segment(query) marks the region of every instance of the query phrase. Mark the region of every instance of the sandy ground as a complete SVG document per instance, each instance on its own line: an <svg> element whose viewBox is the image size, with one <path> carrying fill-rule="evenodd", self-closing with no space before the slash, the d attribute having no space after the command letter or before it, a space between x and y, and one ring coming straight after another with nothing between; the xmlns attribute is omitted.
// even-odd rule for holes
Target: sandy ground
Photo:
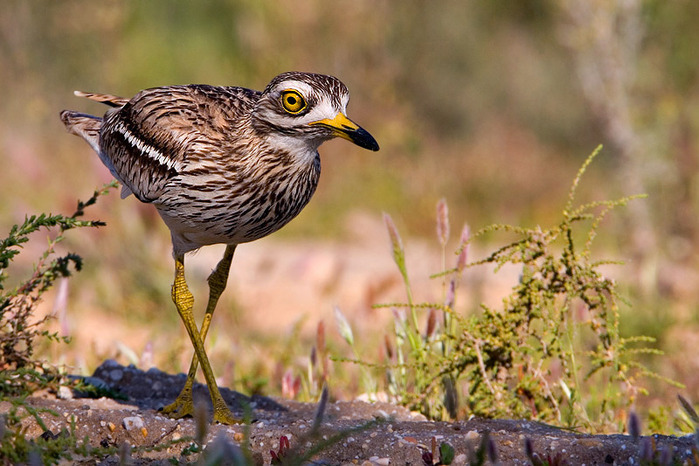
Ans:
<svg viewBox="0 0 699 466"><path fill-rule="evenodd" d="M242 414L243 402L251 405L253 421L249 424L250 434L247 443L256 464L270 464L272 450L278 450L280 437L287 436L292 449L306 451L339 433L344 435L327 445L312 458L313 464L335 465L346 464L380 465L393 464L426 464L422 456L436 444L447 442L455 449L454 464L469 464L487 434L492 441L488 464L531 464L525 450L525 441L529 438L535 455L549 463L574 465L639 464L645 449L654 452L656 460L671 459L667 464L696 464L696 441L693 436L679 437L657 436L634 438L627 435L589 435L566 431L530 421L472 419L453 423L427 421L420 415L387 403L368 403L360 401L339 401L328 403L316 436L310 434L317 407L311 404L261 397L249 398L224 388L222 394L236 414ZM91 381L118 391L128 399L122 401L106 398L95 399L79 398L74 394L62 393L62 398L47 392L37 394L28 400L33 407L51 409L55 414L39 410L49 432L44 432L30 415L25 420L25 431L28 438L58 434L74 420L77 438L84 438L92 446L116 446L128 452L132 464L172 464L172 460L184 462L197 460L198 454L182 455L196 435L196 422L191 419L172 420L160 414L156 409L173 400L185 380L184 374L172 375L153 369L146 372L108 360L97 369ZM217 449L230 457L235 451L232 446L245 442L244 425L209 425L204 453ZM77 464L120 464L117 454L105 457L75 458ZM194 396L207 400L206 387L197 385ZM0 404L0 413L9 410L9 403ZM158 452L152 449L157 446L168 446ZM220 449L224 442L228 449Z"/></svg>

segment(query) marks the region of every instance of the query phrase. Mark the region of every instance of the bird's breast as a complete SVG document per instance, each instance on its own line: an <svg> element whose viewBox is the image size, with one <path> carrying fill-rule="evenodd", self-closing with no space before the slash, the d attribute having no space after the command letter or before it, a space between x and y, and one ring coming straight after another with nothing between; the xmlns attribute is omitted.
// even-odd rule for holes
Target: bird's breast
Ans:
<svg viewBox="0 0 699 466"><path fill-rule="evenodd" d="M155 205L173 233L173 238L179 236L190 245L189 249L195 249L204 245L221 243L234 244L253 241L277 231L300 213L310 200L317 186L320 173L320 160L316 151L313 158L305 156L306 163L299 163L299 158L284 151L267 151L255 158L250 157L216 168L186 170L170 183L170 194Z"/></svg>

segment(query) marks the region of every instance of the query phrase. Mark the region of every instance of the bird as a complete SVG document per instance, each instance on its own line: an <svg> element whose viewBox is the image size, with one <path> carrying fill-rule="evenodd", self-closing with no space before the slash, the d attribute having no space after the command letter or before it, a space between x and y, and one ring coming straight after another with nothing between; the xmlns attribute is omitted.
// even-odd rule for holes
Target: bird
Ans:
<svg viewBox="0 0 699 466"><path fill-rule="evenodd" d="M171 296L193 346L194 352L185 384L177 398L160 410L173 419L194 415L192 391L199 364L202 368L213 406L213 421L224 425L240 422L223 400L205 350L204 343L217 303L226 286L236 245L262 238L282 228L306 206L317 187L321 170L318 148L324 142L336 137L343 138L364 149L379 151L379 145L372 135L347 117L348 89L338 78L321 74L291 71L275 76L261 92L243 87L198 84L162 86L142 90L130 99L104 94L75 91L75 95L111 106L102 117L64 109L59 115L69 133L82 137L91 147L121 186L121 198L133 195L142 202L152 204L170 231L175 270ZM185 254L213 244L226 244L223 257L208 277L209 297L201 326L197 327L193 312L194 298L185 281Z"/></svg>

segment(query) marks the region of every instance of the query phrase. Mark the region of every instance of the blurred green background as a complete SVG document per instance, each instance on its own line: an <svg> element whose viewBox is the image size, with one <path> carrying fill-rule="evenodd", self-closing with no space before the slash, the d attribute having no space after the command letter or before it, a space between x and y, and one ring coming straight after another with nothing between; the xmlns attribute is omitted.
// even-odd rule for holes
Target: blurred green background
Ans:
<svg viewBox="0 0 699 466"><path fill-rule="evenodd" d="M433 236L435 202L444 196L457 223L467 222L474 230L489 223L546 224L557 219L576 169L599 143L606 147L583 182L579 199L584 202L647 192L649 199L634 204L610 223L603 244L606 257L628 261L621 273L634 305L627 321L629 331L659 337L661 346L681 360L684 349L699 341L697 253L699 198L696 187L699 128L699 3L693 1L505 0L386 1L165 1L3 0L0 25L0 231L6 231L30 212L72 212L76 198L87 199L94 188L111 177L84 142L66 133L57 115L65 107L99 115L105 108L72 95L73 89L129 96L144 88L172 84L202 83L263 88L272 77L289 69L337 75L351 90L349 116L373 133L382 149L375 155L338 140L323 146L323 174L316 197L303 214L278 235L285 240L320 238L341 242L347 235L347 224L358 211L379 218L382 210L390 213L406 236ZM177 313L161 311L169 302L169 235L151 208L111 194L91 212L110 225L95 232L83 232L64 246L87 257L86 274L77 278L78 291L71 294L71 306L104 312L178 330ZM686 355L668 374L697 389L699 382Z"/></svg>

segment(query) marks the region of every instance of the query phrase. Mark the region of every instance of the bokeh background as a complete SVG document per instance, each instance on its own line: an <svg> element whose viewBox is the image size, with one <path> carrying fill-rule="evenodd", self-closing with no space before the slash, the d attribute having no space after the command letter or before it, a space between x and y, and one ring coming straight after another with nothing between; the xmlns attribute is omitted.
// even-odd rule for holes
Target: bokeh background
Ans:
<svg viewBox="0 0 699 466"><path fill-rule="evenodd" d="M578 198L582 202L646 193L649 198L633 203L604 225L597 246L600 258L626 261L626 266L609 269L625 288L630 305L622 310L624 333L651 335L666 354L649 362L662 373L687 385L684 394L699 400L699 256L699 195L696 184L699 134L699 3L688 0L668 2L662 0L382 1L171 1L3 0L0 19L0 234L32 212L72 213L74 205L111 177L84 142L66 133L57 115L65 107L99 115L105 108L72 95L74 89L130 96L142 88L173 84L202 83L263 88L274 75L291 69L338 75L352 91L349 115L376 136L382 151L370 154L340 140L322 146L323 173L317 194L307 209L280 234L240 247L209 341L211 358L221 381L241 390L278 394L285 371L304 371L317 323L324 319L330 346L344 351L334 331L333 305L340 306L369 348L388 320L370 305L403 299L380 214L390 213L407 241L409 268L426 302L440 291L427 277L441 268L441 254L434 236L435 203L443 197L449 203L453 232L467 222L474 230L494 222L529 226L557 221L578 166L599 143L605 148L584 178ZM172 371L185 370L190 357L189 344L168 296L172 275L169 234L153 209L132 198L122 201L115 191L87 213L108 223L107 228L73 233L60 247L83 255L86 269L47 297L42 311L57 313L59 331L74 338L71 345L45 348L46 357L88 374L107 357ZM497 302L516 278L517 271L467 273L461 305L466 311L482 300ZM188 275L195 296L206 296L205 279L222 250L211 246L191 257ZM14 265L13 278L27 273L46 243L42 232ZM659 383L646 400L649 405L674 403L674 389ZM498 245L498 237L477 243L473 255ZM343 389L351 396L357 389L349 376ZM338 377L350 369L334 367Z"/></svg>

